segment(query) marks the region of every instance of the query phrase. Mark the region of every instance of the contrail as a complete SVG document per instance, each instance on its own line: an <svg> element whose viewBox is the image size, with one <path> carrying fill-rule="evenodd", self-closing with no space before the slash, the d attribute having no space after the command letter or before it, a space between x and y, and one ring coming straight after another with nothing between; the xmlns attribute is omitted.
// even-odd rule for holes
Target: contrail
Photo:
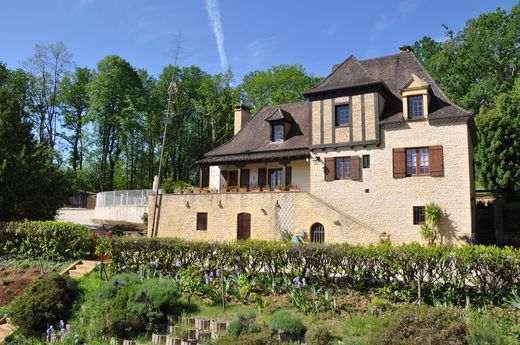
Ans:
<svg viewBox="0 0 520 345"><path fill-rule="evenodd" d="M206 0L206 7L212 28L214 32L216 38L220 61L221 67L224 72L228 67L227 58L224 47L224 37L220 17L220 13L219 9L218 0Z"/></svg>

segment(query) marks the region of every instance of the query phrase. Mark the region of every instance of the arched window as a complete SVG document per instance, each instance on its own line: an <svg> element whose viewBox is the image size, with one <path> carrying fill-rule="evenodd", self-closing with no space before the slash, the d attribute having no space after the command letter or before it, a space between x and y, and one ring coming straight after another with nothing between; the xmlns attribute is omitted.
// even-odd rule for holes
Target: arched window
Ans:
<svg viewBox="0 0 520 345"><path fill-rule="evenodd" d="M312 242L321 243L323 243L325 238L325 234L323 225L319 223L316 223L311 226L311 231L310 235L311 239Z"/></svg>

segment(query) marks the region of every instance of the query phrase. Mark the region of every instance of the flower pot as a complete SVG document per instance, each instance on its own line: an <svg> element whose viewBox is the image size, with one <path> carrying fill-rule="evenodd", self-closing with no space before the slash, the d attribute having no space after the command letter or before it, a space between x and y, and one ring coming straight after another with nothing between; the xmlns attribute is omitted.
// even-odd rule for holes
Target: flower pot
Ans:
<svg viewBox="0 0 520 345"><path fill-rule="evenodd" d="M249 190L251 191L249 192L257 193L261 192L261 189L259 188L253 188Z"/></svg>
<svg viewBox="0 0 520 345"><path fill-rule="evenodd" d="M288 191L293 192L299 192L302 190L299 188L289 188Z"/></svg>

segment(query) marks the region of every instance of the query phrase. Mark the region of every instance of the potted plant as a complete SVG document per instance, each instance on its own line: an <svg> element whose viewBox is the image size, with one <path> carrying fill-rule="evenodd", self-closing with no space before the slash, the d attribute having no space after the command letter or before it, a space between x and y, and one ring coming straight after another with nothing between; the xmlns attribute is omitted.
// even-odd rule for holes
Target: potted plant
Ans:
<svg viewBox="0 0 520 345"><path fill-rule="evenodd" d="M252 192L256 193L261 192L261 188L257 185L252 185L250 188L250 192Z"/></svg>
<svg viewBox="0 0 520 345"><path fill-rule="evenodd" d="M299 192L300 190L300 189L297 185L293 185L291 184L287 186L287 190L291 192Z"/></svg>
<svg viewBox="0 0 520 345"><path fill-rule="evenodd" d="M275 185L274 191L276 192L280 192L285 190L285 185Z"/></svg>
<svg viewBox="0 0 520 345"><path fill-rule="evenodd" d="M248 188L246 186L242 186L238 188L238 192L245 193L243 192L247 192Z"/></svg>
<svg viewBox="0 0 520 345"><path fill-rule="evenodd" d="M294 341L298 340L305 330L305 328L302 322L301 318L293 314L286 310L279 310L273 314L268 318L267 323L269 329L272 333L276 333L281 341Z"/></svg>
<svg viewBox="0 0 520 345"><path fill-rule="evenodd" d="M236 186L229 186L226 188L226 192L236 192L237 188Z"/></svg>
<svg viewBox="0 0 520 345"><path fill-rule="evenodd" d="M271 190L269 185L266 185L262 187L262 192L270 192Z"/></svg>
<svg viewBox="0 0 520 345"><path fill-rule="evenodd" d="M423 237L428 243L429 246L433 245L437 239L439 231L439 225L442 215L442 210L439 205L432 202L425 205L425 222L421 226L420 230Z"/></svg>

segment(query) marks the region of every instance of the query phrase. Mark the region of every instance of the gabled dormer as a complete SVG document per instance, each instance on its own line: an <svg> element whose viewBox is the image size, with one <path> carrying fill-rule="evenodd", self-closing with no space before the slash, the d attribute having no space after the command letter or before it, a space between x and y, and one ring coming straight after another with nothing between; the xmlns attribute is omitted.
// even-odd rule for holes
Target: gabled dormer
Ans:
<svg viewBox="0 0 520 345"><path fill-rule="evenodd" d="M276 108L272 114L268 116L265 120L270 124L270 140L273 142L277 142L286 140L289 133L293 124L294 124L294 120L290 113L280 108Z"/></svg>
<svg viewBox="0 0 520 345"><path fill-rule="evenodd" d="M405 120L422 120L428 118L431 89L429 84L412 73L412 74L408 82L400 89L403 105L403 116Z"/></svg>

